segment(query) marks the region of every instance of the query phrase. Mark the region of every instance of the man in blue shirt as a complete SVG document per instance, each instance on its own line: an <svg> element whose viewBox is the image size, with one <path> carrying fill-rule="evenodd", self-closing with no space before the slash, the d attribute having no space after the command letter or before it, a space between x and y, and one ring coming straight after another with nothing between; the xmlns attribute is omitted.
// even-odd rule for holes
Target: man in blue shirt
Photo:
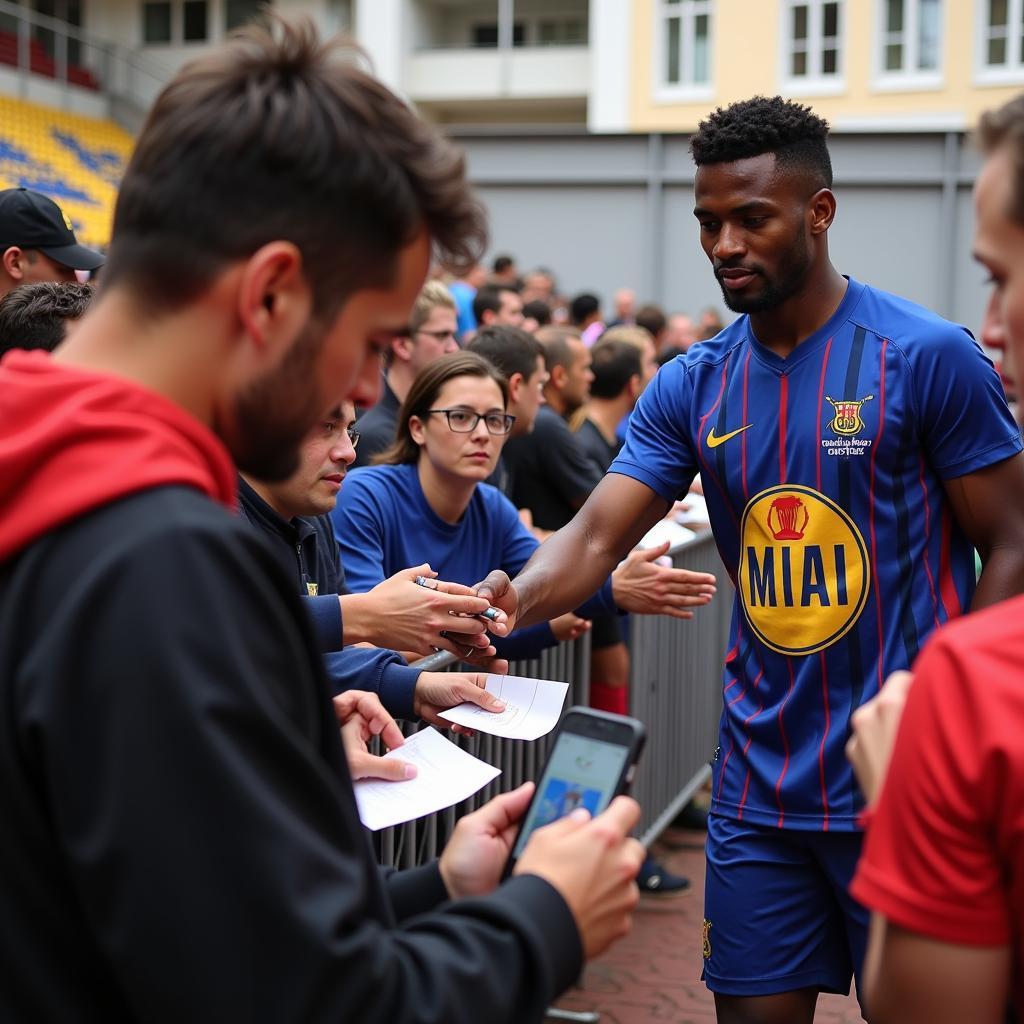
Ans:
<svg viewBox="0 0 1024 1024"><path fill-rule="evenodd" d="M355 688L377 694L391 715L408 719L421 717L443 728L449 725L437 713L467 700L496 712L503 709L485 688L486 673L423 672L406 664L401 655L386 645L426 654L445 642L438 632L452 623L451 615L485 610L487 604L459 585L439 581L434 590L415 585L414 577L431 573L424 564L393 576L365 594L348 594L329 512L333 509L360 436L353 428L354 407L345 401L313 428L301 447L299 469L285 481L268 482L241 475L239 498L241 515L268 539L294 580L314 623L334 694ZM486 653L488 643L482 619L460 618L459 637L464 646L451 649L465 651L464 643L478 643ZM383 773L390 767L382 761L378 766Z"/></svg>
<svg viewBox="0 0 1024 1024"><path fill-rule="evenodd" d="M1024 464L1020 434L1008 411L996 373L968 332L920 307L841 275L829 260L827 236L836 211L824 121L796 103L760 97L713 112L694 137L695 195L701 242L731 310L744 315L717 336L664 366L636 406L622 452L577 518L542 547L512 585L494 573L479 590L521 626L574 605L700 472L719 550L737 591L724 675L724 704L708 837L704 938L705 978L715 995L719 1021L811 1023L819 991L846 991L864 956L866 913L847 893L861 844L857 820L863 805L844 753L851 712L874 694L892 671L908 667L929 634L947 619L1020 592L1024 583ZM974 547L985 561L975 592Z"/></svg>

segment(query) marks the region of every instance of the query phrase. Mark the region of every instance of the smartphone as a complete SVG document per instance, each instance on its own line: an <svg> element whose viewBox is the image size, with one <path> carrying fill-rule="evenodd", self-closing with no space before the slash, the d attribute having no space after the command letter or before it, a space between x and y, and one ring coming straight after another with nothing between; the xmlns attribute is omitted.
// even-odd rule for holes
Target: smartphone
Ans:
<svg viewBox="0 0 1024 1024"><path fill-rule="evenodd" d="M645 728L637 719L578 706L568 709L557 729L552 748L505 869L506 876L510 873L534 831L583 806L594 816L605 809L615 796L627 792L645 741Z"/></svg>

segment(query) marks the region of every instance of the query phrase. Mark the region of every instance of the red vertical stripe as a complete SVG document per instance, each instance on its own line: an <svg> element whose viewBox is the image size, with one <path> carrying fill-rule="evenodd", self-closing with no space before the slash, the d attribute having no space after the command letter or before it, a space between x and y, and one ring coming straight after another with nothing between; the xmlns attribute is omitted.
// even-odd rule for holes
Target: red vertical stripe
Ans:
<svg viewBox="0 0 1024 1024"><path fill-rule="evenodd" d="M790 758L790 752L788 739L785 729L783 719L784 712L795 687L795 678L792 659L787 657L786 661L789 672L790 684L786 697L780 707L777 717L781 740L784 752L784 762L775 787L776 799L779 810L779 815L777 827L782 828L784 824L784 809L781 797L781 791L785 776L787 774Z"/></svg>
<svg viewBox="0 0 1024 1024"><path fill-rule="evenodd" d="M742 394L742 424L746 426L748 422L748 385L751 350L748 348L744 366ZM747 430L741 436L741 460L742 482L744 501L748 501L749 495L747 476Z"/></svg>
<svg viewBox="0 0 1024 1024"><path fill-rule="evenodd" d="M951 619L960 616L962 610L952 573L949 555L951 539L952 525L948 507L943 503L941 523L940 570L940 591L947 618Z"/></svg>
<svg viewBox="0 0 1024 1024"><path fill-rule="evenodd" d="M786 463L787 408L788 402L788 378L783 374L780 379L779 441L779 483L785 483L787 478Z"/></svg>
<svg viewBox="0 0 1024 1024"><path fill-rule="evenodd" d="M820 660L822 683L822 692L825 723L824 730L819 750L819 771L823 812L823 831L828 831L829 825L829 808L825 775L824 758L824 753L830 729L830 709L827 666L825 653L823 650L820 654Z"/></svg>
<svg viewBox="0 0 1024 1024"><path fill-rule="evenodd" d="M726 387L728 368L732 353L730 353L723 366L719 392L713 405L701 418L698 429L697 446L698 457L703 467L708 473L722 496L723 502L729 513L734 525L738 529L739 523L731 502L726 492L723 481L719 480L717 474L713 472L704 454L705 428L709 419L719 407Z"/></svg>
<svg viewBox="0 0 1024 1024"><path fill-rule="evenodd" d="M931 556L930 547L930 508L929 495L925 480L925 462L922 454L919 464L919 478L922 494L922 504L924 512L924 535L923 558L933 605L933 615L935 627L938 628L940 624L938 599L930 561ZM946 551L945 544L942 551Z"/></svg>
<svg viewBox="0 0 1024 1024"><path fill-rule="evenodd" d="M871 452L869 498L869 514L872 572L875 595L879 653L877 667L878 685L880 690L883 684L883 658L885 648L883 626L883 610L879 578L875 523L875 502L876 460L883 436L885 423L885 394L886 372L885 360L888 342L887 338L882 344L880 355L880 382L879 427Z"/></svg>
<svg viewBox="0 0 1024 1024"><path fill-rule="evenodd" d="M832 342L831 337L826 345L823 356L820 377L817 408L817 423L820 428L826 374ZM822 485L821 443L818 443L816 454L816 470L817 490L821 493Z"/></svg>

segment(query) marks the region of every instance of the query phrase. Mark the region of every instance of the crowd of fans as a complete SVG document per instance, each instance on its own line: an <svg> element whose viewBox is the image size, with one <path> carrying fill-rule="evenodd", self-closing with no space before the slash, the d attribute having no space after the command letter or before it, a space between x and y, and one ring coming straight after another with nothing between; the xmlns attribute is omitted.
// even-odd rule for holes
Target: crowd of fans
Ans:
<svg viewBox="0 0 1024 1024"><path fill-rule="evenodd" d="M714 113L694 139L699 230L730 310L746 315L728 328L710 306L696 318L637 303L633 291L563 297L549 268L522 272L509 254L480 265L485 229L457 151L353 63L344 48L284 22L250 30L184 70L158 100L123 182L109 261L79 245L57 205L21 188L0 193L0 489L7 510L0 534L0 728L2 1019L476 1021L531 1021L628 927L638 894L674 896L688 887L629 839L639 808L623 797L594 819L579 812L536 833L507 881L500 873L533 787L503 795L459 822L438 863L396 874L377 871L356 812L351 779L411 779L415 765L372 753L372 739L401 750L397 719L448 727L440 712L466 701L500 712L483 673L590 631L592 705L608 712L628 711L628 614L691 618L716 595L715 577L673 567L665 545L636 546L638 534L704 480L720 549L739 592L709 835L705 973L722 1022L812 1021L818 991L847 989L854 973L869 1021L998 1023L1022 996L1022 914L1020 593L1024 586L1022 446L989 363L966 333L923 310L838 274L825 242L835 208L824 122L800 105L760 98ZM983 119L976 253L995 281L982 336L1011 378L1024 351L1024 98ZM805 556L802 606L875 602L863 633L816 643L796 611L788 553L776 579L750 537L803 541L810 508L844 523L874 561L858 579L837 542L832 582ZM789 451L815 489L787 477L787 403L823 403L830 358L846 361L831 433L856 436L866 402L901 418L887 449L880 417L863 494L851 491L849 463L821 458L832 437ZM423 671L415 662L442 649L461 660L459 672ZM775 426L765 457L749 429L766 409ZM828 684L852 692L833 737ZM770 218L791 221L793 243L759 233ZM780 707L745 761L774 687ZM880 366L869 395L857 376L871 358ZM997 606L939 630L969 604ZM460 272L427 274L432 251ZM975 546L985 563L980 582L966 576ZM846 783L845 748L867 800ZM734 208L721 198L753 190L757 197ZM787 618L763 617L778 592ZM761 590L745 604L744 571ZM309 167L342 168L310 180Z"/></svg>

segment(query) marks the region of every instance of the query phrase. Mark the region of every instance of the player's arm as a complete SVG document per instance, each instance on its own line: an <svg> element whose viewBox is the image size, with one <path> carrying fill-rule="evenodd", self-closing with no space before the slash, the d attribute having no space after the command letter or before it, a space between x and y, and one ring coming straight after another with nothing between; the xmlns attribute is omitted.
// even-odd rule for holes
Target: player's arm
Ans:
<svg viewBox="0 0 1024 1024"><path fill-rule="evenodd" d="M552 619L580 605L598 589L620 561L655 522L664 517L669 503L645 484L621 474L611 472L600 483L574 519L540 546L516 578L512 589L503 573L491 573L480 592L497 606L515 614L517 627Z"/></svg>
<svg viewBox="0 0 1024 1024"><path fill-rule="evenodd" d="M980 554L984 566L972 605L972 611L1024 593L1024 452L963 476L945 480L944 487L958 521Z"/></svg>
<svg viewBox="0 0 1024 1024"><path fill-rule="evenodd" d="M865 970L865 999L872 1024L920 1024L1003 1024L1010 995L1011 953L1009 946L983 947L956 945L926 937L895 925L876 912L872 916Z"/></svg>

